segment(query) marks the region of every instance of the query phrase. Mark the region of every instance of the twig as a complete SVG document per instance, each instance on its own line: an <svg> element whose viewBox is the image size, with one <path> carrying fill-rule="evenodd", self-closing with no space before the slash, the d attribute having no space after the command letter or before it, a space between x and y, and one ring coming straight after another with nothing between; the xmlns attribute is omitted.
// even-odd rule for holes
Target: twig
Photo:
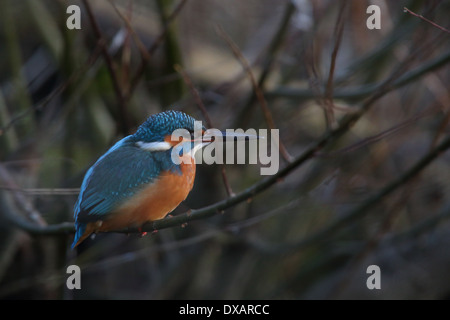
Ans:
<svg viewBox="0 0 450 320"><path fill-rule="evenodd" d="M130 81L130 72L131 52L131 48L130 37L132 34L131 28L128 28L129 24L128 23L126 30L126 34L123 42L122 59L121 63L122 65L122 84L123 88L121 92L124 97L126 96L126 92L128 92L128 88ZM130 21L132 17L132 12L133 1L128 0L128 4L126 21Z"/></svg>
<svg viewBox="0 0 450 320"><path fill-rule="evenodd" d="M386 240L392 243L400 241L407 239L417 239L421 235L430 230L435 228L444 221L450 218L450 202L447 202L437 214L423 220L422 220L408 229L392 235L386 237Z"/></svg>
<svg viewBox="0 0 450 320"><path fill-rule="evenodd" d="M426 18L421 15L415 13L409 9L405 7L404 8L404 12L408 12L408 13L421 19L429 23L439 29L447 33L450 33L450 30L447 29Z"/></svg>
<svg viewBox="0 0 450 320"><path fill-rule="evenodd" d="M334 76L337 54L338 53L342 38L344 26L344 10L346 6L347 1L343 1L341 5L336 22L335 27L335 40L334 47L332 53L328 79L324 96L326 120L328 127L333 127L337 125L334 113L333 96L333 92L334 88L333 84Z"/></svg>
<svg viewBox="0 0 450 320"><path fill-rule="evenodd" d="M365 138L351 145L332 152L326 153L319 153L315 156L328 158L338 156L350 152L354 151L367 145L378 141L398 132L403 129L410 125L416 123L420 119L435 113L440 110L437 106L424 111L405 121L397 125L371 137Z"/></svg>
<svg viewBox="0 0 450 320"><path fill-rule="evenodd" d="M129 132L129 126L128 115L126 111L126 103L116 71L111 55L109 54L106 42L101 32L98 24L94 16L91 8L87 0L82 0L88 14L89 19L101 50L101 52L106 63L107 68L110 74L114 90L116 94L118 101L121 130L124 135L127 135Z"/></svg>
<svg viewBox="0 0 450 320"><path fill-rule="evenodd" d="M133 37L134 41L138 48L141 55L144 60L150 60L150 55L147 51L147 50L134 29L131 25L129 18L122 14L113 1L114 0L108 0L111 5L115 11L125 24L128 31Z"/></svg>
<svg viewBox="0 0 450 320"><path fill-rule="evenodd" d="M142 229L132 228L116 231L124 233L150 232L156 230L182 225L188 222L209 217L221 212L224 210L249 199L280 181L292 171L308 160L315 156L317 152L329 143L338 139L349 130L352 126L365 112L369 110L372 104L387 93L418 78L419 76L432 71L445 64L450 57L450 53L410 72L409 72L399 79L389 78L379 85L377 90L363 103L357 112L348 115L342 119L339 127L329 131L305 150L290 163L276 174L268 177L254 184L234 197L228 198L197 210L192 210L174 217L159 220L146 224ZM320 236L326 236L328 231L333 232L339 228L353 217L361 215L361 210L367 209L379 199L372 198L364 205L355 211L359 211L344 217L325 228L319 233L303 240L294 246L310 244L316 239L320 239ZM59 234L75 231L73 223L63 223L44 227L25 225L19 227L33 234ZM450 145L450 137L436 148L423 161L430 162L442 151ZM386 189L380 197L381 198L393 190Z"/></svg>
<svg viewBox="0 0 450 320"><path fill-rule="evenodd" d="M264 95L261 89L258 85L248 62L242 54L237 46L226 33L221 27L217 27L218 33L226 42L232 50L232 51L235 56L240 62L246 73L251 82L254 92L258 100L266 122L270 130L271 129L276 129L274 122L271 112L264 97ZM280 152L283 157L288 163L292 161L292 158L287 151L283 143L280 140L278 148Z"/></svg>
<svg viewBox="0 0 450 320"><path fill-rule="evenodd" d="M450 110L447 110L444 115L444 117L439 126L438 129L434 135L433 139L431 143L430 147L434 147L439 139L440 137L445 131L447 127L450 122Z"/></svg>
<svg viewBox="0 0 450 320"><path fill-rule="evenodd" d="M265 190L282 179L299 166L311 158L320 150L331 142L336 140L348 131L360 118L364 114L368 111L375 102L389 92L398 87L398 84L394 85L398 79L402 75L402 71L409 65L415 56L421 50L416 50L413 55L399 66L387 79L383 81L373 93L363 103L357 112L344 116L338 127L331 130L306 149L303 153L296 158L276 174L260 181L244 191L231 198L220 201L215 204L168 219L155 221L149 224L149 229L144 231L150 231L182 224L194 220L205 218L213 215L248 199ZM417 74L424 74L443 64L443 60L439 59L433 62L433 68L427 68L426 71L422 68L416 72L409 73L410 77L417 79ZM409 83L409 78L402 78L401 84ZM450 145L450 138L446 140ZM449 58L450 54L446 56ZM133 230L136 232L140 230Z"/></svg>
<svg viewBox="0 0 450 320"><path fill-rule="evenodd" d="M380 225L377 229L369 238L359 251L357 251L347 264L345 268L346 271L337 282L329 291L327 299L337 299L347 287L351 279L364 259L377 248L383 237L391 228L394 220L402 211L401 209L406 203L411 190L412 185L408 185L406 189L402 190L402 196L388 209L388 213L383 218Z"/></svg>
<svg viewBox="0 0 450 320"><path fill-rule="evenodd" d="M208 113L205 107L198 91L193 84L188 74L184 71L180 65L175 65L174 68L178 73L180 73L194 98L206 121L209 128L214 128L215 126L213 125ZM224 164L221 164L221 169L222 179L228 196L235 196L230 185L227 178Z"/></svg>
<svg viewBox="0 0 450 320"><path fill-rule="evenodd" d="M74 78L72 75L65 83L63 83L53 90L42 102L15 115L7 124L0 128L0 137L4 134L17 122L36 111L40 111L45 108L50 101L55 97L63 92L67 88L69 84Z"/></svg>
<svg viewBox="0 0 450 320"><path fill-rule="evenodd" d="M286 33L290 25L291 19L294 15L297 9L293 1L287 1L286 5L281 23L271 42L269 46L268 52L268 56L266 60L263 65L263 69L259 78L258 83L258 88L263 88L272 66L275 59L275 55L279 50L283 42Z"/></svg>
<svg viewBox="0 0 450 320"><path fill-rule="evenodd" d="M450 136L435 148L426 154L411 168L389 184L378 193L365 201L359 206L331 224L316 235L315 238L319 237L319 233L321 235L330 234L335 231L348 222L354 219L354 218L363 216L368 213L370 208L377 204L382 199L404 184L421 172L429 164L445 151L450 148Z"/></svg>
<svg viewBox="0 0 450 320"><path fill-rule="evenodd" d="M80 188L24 188L16 187L0 186L0 190L3 190L24 193L29 195L50 196L55 196L78 195L80 191Z"/></svg>
<svg viewBox="0 0 450 320"><path fill-rule="evenodd" d="M129 99L139 83L143 75L151 57L164 39L168 31L169 26L176 17L181 11L185 4L186 4L187 0L181 0L170 15L167 17L165 26L164 26L162 31L152 44L147 51L149 54L144 55L140 65L135 75L132 79L130 87L127 98Z"/></svg>
<svg viewBox="0 0 450 320"><path fill-rule="evenodd" d="M41 102L33 107L26 110L15 115L7 124L0 128L0 136L2 135L9 129L17 122L22 120L25 117L31 114L35 111L41 111L57 96L63 93L69 86L77 81L80 77L82 75L93 69L91 69L97 61L100 54L100 45L98 42L93 51L83 64L81 68L75 71L65 82L61 84L56 88Z"/></svg>
<svg viewBox="0 0 450 320"><path fill-rule="evenodd" d="M436 69L437 69L446 64L450 61L450 52L449 52L431 61L427 62L413 70L407 72L392 83L392 89L396 89L414 81L421 77L425 74ZM359 100L372 94L380 88L381 84L374 84L361 86L339 91L335 90L333 94L334 98L353 100ZM264 93L269 98L275 98L280 97L296 99L310 99L315 97L315 94L309 89L293 89L285 87L278 87L280 88Z"/></svg>
<svg viewBox="0 0 450 320"><path fill-rule="evenodd" d="M94 272L100 270L104 270L106 266L110 269L127 263L131 263L148 256L150 253L164 252L181 249L187 247L212 239L219 236L223 237L231 235L236 240L236 233L245 228L250 227L274 216L278 214L284 214L289 210L299 205L301 199L296 199L284 205L264 213L257 217L253 217L236 223L229 224L221 229L211 229L197 235L180 240L166 243L159 244L141 249L112 256L93 263L84 261L89 261L82 256L90 253L84 252L78 256L76 262L71 260L68 264L76 263L85 272ZM45 280L41 276L35 277L20 280L11 284L6 288L0 289L0 297L29 288L46 283L52 279L54 280L54 275L50 275ZM58 277L58 282L63 283L66 279L66 277ZM65 269L55 273L59 275L65 274ZM247 241L243 237L241 241Z"/></svg>
<svg viewBox="0 0 450 320"><path fill-rule="evenodd" d="M266 80L271 70L277 54L282 44L290 24L292 18L297 9L293 1L288 1L286 4L281 22L271 41L268 49L267 56L262 64L262 71L257 82L259 88L263 88ZM253 108L254 102L256 96L254 92L249 98L243 109L237 117L241 124L241 125L246 123ZM238 80L233 82L238 83Z"/></svg>
<svg viewBox="0 0 450 320"><path fill-rule="evenodd" d="M0 179L7 187L11 189L13 197L16 203L26 214L28 219L38 226L46 228L47 224L40 214L32 205L28 199L24 196L22 192L17 191L19 188L12 177L9 173L7 169L0 163Z"/></svg>
<svg viewBox="0 0 450 320"><path fill-rule="evenodd" d="M181 75L184 80L184 81L189 88L194 99L202 114L206 121L208 127L213 128L214 126L205 107L198 91L193 84L191 79L189 75L187 73L180 65L176 64L174 67L175 71L176 71Z"/></svg>
<svg viewBox="0 0 450 320"><path fill-rule="evenodd" d="M149 252L153 252L168 251L178 249L205 241L218 236L224 237L231 235L235 241L238 233L244 229L260 223L277 215L285 214L294 208L298 207L302 200L297 198L281 206L259 215L234 223L228 224L219 229L210 229L193 237L189 237L182 240L156 245L151 247L122 254L107 258L95 263L82 266L82 269L91 272L98 269L104 269L106 265L110 268L140 259L148 256ZM247 239L242 236L240 240L246 242Z"/></svg>
<svg viewBox="0 0 450 320"><path fill-rule="evenodd" d="M378 193L369 198L360 205L346 213L340 218L336 219L313 234L295 242L274 245L266 244L262 246L260 244L260 249L269 252L279 254L285 254L289 251L302 249L311 245L319 245L326 242L335 232L348 225L348 223L358 218L361 218L367 215L373 207L377 205L381 200L390 194L402 185L406 183L416 176L434 160L447 150L450 149L450 136L438 146L426 154L411 168L387 185Z"/></svg>

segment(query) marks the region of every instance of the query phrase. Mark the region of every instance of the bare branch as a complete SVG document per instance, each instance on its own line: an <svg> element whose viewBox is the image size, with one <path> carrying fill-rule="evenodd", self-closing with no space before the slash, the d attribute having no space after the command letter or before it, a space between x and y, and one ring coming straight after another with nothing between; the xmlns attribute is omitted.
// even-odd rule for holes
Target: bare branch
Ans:
<svg viewBox="0 0 450 320"><path fill-rule="evenodd" d="M286 253L293 250L298 250L313 245L319 245L329 239L335 232L348 225L349 222L353 221L357 218L361 218L369 214L371 209L379 203L384 198L396 190L401 186L405 184L422 172L429 164L447 150L450 149L450 135L444 141L435 148L427 153L408 170L390 183L385 186L381 191L366 200L361 204L327 225L314 233L298 241L287 244L288 243L274 245L264 244L260 249L269 252L280 254Z"/></svg>
<svg viewBox="0 0 450 320"><path fill-rule="evenodd" d="M14 199L17 205L22 209L24 213L26 213L28 219L32 221L32 223L42 227L47 225L47 224L38 211L32 206L31 202L26 198L22 192L17 191L18 187L14 180L4 166L0 162L0 179L6 186L6 187L10 188Z"/></svg>
<svg viewBox="0 0 450 320"><path fill-rule="evenodd" d="M339 127L331 130L313 143L290 163L276 174L268 177L256 183L240 193L233 197L228 198L197 210L191 210L177 216L155 221L147 224L142 229L132 228L123 229L116 232L129 233L135 233L150 232L156 230L182 225L188 222L209 217L219 213L226 209L243 202L251 198L280 181L291 172L304 163L315 156L321 149L332 141L335 141L348 131L353 125L365 112L369 110L372 104L389 92L399 87L417 79L422 75L438 68L445 64L450 58L450 53L443 56L414 70L407 73L402 77L398 79L390 77L378 86L371 96L362 104L358 111L348 115L342 119ZM399 178L401 181L394 182L394 187L390 186L376 197L370 199L359 209L324 229L323 234L329 231L333 231L341 227L344 223L361 214L360 211L374 205L377 199L379 200L400 185L411 178L415 173L421 170L444 150L448 148L450 144L450 137L427 154L415 168L411 169L414 173L408 172ZM73 223L65 223L44 227L25 225L17 225L30 233L39 234L57 234L70 232L74 232L74 228ZM317 235L301 241L302 245L312 242L315 238L321 238Z"/></svg>
<svg viewBox="0 0 450 320"><path fill-rule="evenodd" d="M251 82L253 89L258 100L266 122L270 130L271 129L276 129L274 122L273 117L265 99L263 93L261 89L258 85L248 62L242 54L237 46L220 26L217 29L219 34L226 42L232 50L233 53L240 62L244 69L247 75ZM279 150L283 157L287 162L291 162L292 158L289 154L284 145L280 140L279 145Z"/></svg>
<svg viewBox="0 0 450 320"><path fill-rule="evenodd" d="M193 84L188 74L183 70L181 66L175 64L174 68L177 72L181 74L186 84L189 88L194 98L206 121L210 129L216 127L213 125L208 113L205 107L198 91ZM233 196L234 194L230 185L227 178L224 164L221 164L221 169L222 179L227 192L228 196Z"/></svg>
<svg viewBox="0 0 450 320"><path fill-rule="evenodd" d="M131 82L130 88L128 94L128 99L129 99L139 83L143 75L151 57L162 42L168 31L169 26L178 15L181 11L185 4L186 4L187 0L181 0L170 15L166 18L166 24L162 31L159 35L155 40L149 49L147 50L148 54L143 55L143 60Z"/></svg>
<svg viewBox="0 0 450 320"><path fill-rule="evenodd" d="M82 0L85 7L95 35L101 50L102 54L111 77L112 82L115 93L118 100L118 106L120 118L121 130L124 135L127 135L129 132L129 126L128 115L126 109L126 103L121 86L112 57L109 53L107 47L106 42L101 32L98 24L94 16L91 8L87 0Z"/></svg>
<svg viewBox="0 0 450 320"><path fill-rule="evenodd" d="M334 85L333 85L337 54L341 43L343 32L345 19L344 18L344 12L347 2L346 0L341 3L341 7L339 11L335 26L335 40L334 47L332 53L328 79L324 96L326 120L328 127L335 127L337 124L334 112L333 95Z"/></svg>
<svg viewBox="0 0 450 320"><path fill-rule="evenodd" d="M447 29L426 18L421 15L415 13L409 9L405 7L404 8L404 12L408 12L408 13L421 19L429 23L435 27L447 33L450 33L450 30Z"/></svg>

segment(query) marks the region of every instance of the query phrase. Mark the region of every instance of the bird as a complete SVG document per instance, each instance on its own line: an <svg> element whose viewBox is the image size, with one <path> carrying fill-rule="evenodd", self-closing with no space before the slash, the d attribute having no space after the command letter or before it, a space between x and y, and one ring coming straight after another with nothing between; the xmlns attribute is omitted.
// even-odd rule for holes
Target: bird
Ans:
<svg viewBox="0 0 450 320"><path fill-rule="evenodd" d="M194 133L196 119L180 111L170 110L152 115L139 127L134 134L127 136L117 142L88 169L83 180L78 198L74 206L75 232L72 249L76 247L93 233L114 231L132 227L140 228L145 223L161 219L174 210L181 202L185 200L193 187L196 170L194 156L197 151L214 140L211 136L207 136L205 127L201 126L201 141L196 141ZM190 139L184 138L173 141L170 136L176 129L183 129L190 133ZM172 157L174 151L179 161L174 161ZM188 144L188 148L181 148L184 144ZM192 152L183 152L190 148Z"/></svg>

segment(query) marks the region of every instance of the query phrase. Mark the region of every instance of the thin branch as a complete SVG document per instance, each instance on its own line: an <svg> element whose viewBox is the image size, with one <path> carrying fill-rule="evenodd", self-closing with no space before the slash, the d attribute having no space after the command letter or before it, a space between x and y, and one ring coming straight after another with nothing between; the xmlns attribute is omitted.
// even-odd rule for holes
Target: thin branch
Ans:
<svg viewBox="0 0 450 320"><path fill-rule="evenodd" d="M299 205L301 199L296 199L284 205L264 213L259 216L246 219L235 223L229 224L221 229L211 229L192 237L187 238L171 242L153 245L150 247L112 256L93 263L83 257L91 254L85 251L78 256L76 261L70 261L66 264L71 264L76 263L85 272L94 272L100 270L104 270L106 266L110 269L120 266L127 263L131 263L146 257L151 253L166 252L180 249L204 242L219 236L223 237L232 236L236 241L236 233L244 229L259 223L279 214L283 214ZM41 276L24 279L12 283L0 290L0 297L19 291L49 282L50 279L55 280L55 275L65 274L65 269L56 272L52 275L48 275L44 280ZM61 277L57 276L58 281L63 284L67 277ZM243 237L237 240L247 241ZM81 261L89 261L87 262L80 262Z"/></svg>
<svg viewBox="0 0 450 320"><path fill-rule="evenodd" d="M110 74L114 90L118 101L121 130L123 134L127 135L129 130L129 126L128 115L126 109L126 102L116 70L114 64L113 60L110 54L109 54L106 42L101 32L98 24L94 16L91 8L87 0L83 0L83 3L86 9L91 24L99 45L108 70Z"/></svg>
<svg viewBox="0 0 450 320"><path fill-rule="evenodd" d="M168 219L158 220L144 226L141 231L146 231L150 232L156 230L184 224L190 221L209 217L221 212L226 209L253 197L281 180L292 171L313 157L328 144L338 139L348 131L371 107L375 102L389 92L397 88L396 82L404 74L401 72L406 72L406 68L420 51L416 49L413 54L393 71L391 75L379 85L372 95L367 98L362 104L358 112L344 116L337 128L334 128L317 140L301 154L276 174L268 177L255 184L232 198L225 199L214 204L197 210L193 210L183 214ZM417 68L417 72L409 73L410 77L417 79L417 74L423 74L434 69L429 67L426 71L421 68ZM432 65L435 67L442 66L442 61L438 60ZM402 78L401 84L409 83L409 78ZM133 232L138 232L137 228L130 231ZM130 232L128 229L123 232Z"/></svg>
<svg viewBox="0 0 450 320"><path fill-rule="evenodd" d="M338 139L349 130L352 126L365 112L369 110L372 104L389 92L418 78L419 76L432 71L445 64L450 57L450 53L425 65L405 74L402 78L396 79L390 77L378 86L378 88L361 106L358 112L346 115L341 121L339 127L329 131L305 150L290 163L276 174L261 180L235 196L230 198L225 199L197 210L192 210L176 216L152 222L147 224L140 229L134 228L128 228L124 230L119 230L116 232L131 233L153 232L151 231L183 225L191 221L207 218L222 212L226 209L243 202L251 198L275 184L279 182L292 171L316 155L316 153L329 143ZM392 185L377 198L370 198L363 206L356 210L356 212L342 218L324 229L321 233L303 240L298 245L304 245L312 242L316 239L320 239L320 235L324 236L329 231L333 232L339 228L346 222L353 217L361 214L361 210L367 209L378 200L387 194L393 191ZM34 225L15 225L33 234L58 234L70 232L74 232L75 229L73 223L63 223L45 227L41 227ZM420 164L422 170L423 166L429 163L450 145L450 137L434 149L424 158L425 164ZM400 178L403 179L408 178L408 173ZM396 182L397 186L401 185Z"/></svg>
<svg viewBox="0 0 450 320"><path fill-rule="evenodd" d="M248 77L251 82L253 89L258 101L269 129L275 129L276 127L270 110L264 97L264 95L261 89L258 85L248 62L242 54L237 46L226 33L221 27L217 27L218 34L224 39L231 49L236 58L239 60L246 73ZM288 163L291 162L292 158L283 144L280 140L278 148L280 152L283 157Z"/></svg>
<svg viewBox="0 0 450 320"><path fill-rule="evenodd" d="M330 289L327 299L337 299L347 287L350 282L351 278L357 271L364 259L378 247L381 241L391 228L394 220L402 212L401 208L405 206L408 198L411 193L412 184L402 190L402 194L400 198L396 200L394 204L390 206L387 213L383 218L377 229L373 234L369 236L368 240L363 244L362 248L357 251L347 264L345 268L346 272L341 277L337 283Z"/></svg>
<svg viewBox="0 0 450 320"><path fill-rule="evenodd" d="M406 230L400 231L400 232L386 237L386 241L393 242L403 241L407 239L417 239L423 234L435 228L440 224L444 222L445 220L450 219L450 202L447 202L437 214L425 219L420 221L416 224Z"/></svg>
<svg viewBox="0 0 450 320"><path fill-rule="evenodd" d="M135 75L132 79L130 87L127 98L129 99L139 83L141 79L150 60L156 50L160 45L164 39L169 29L168 29L170 25L173 21L178 15L181 11L185 4L186 4L187 0L181 0L170 15L167 17L166 22L161 33L159 35L155 40L148 50L147 49L148 54L143 55L143 59Z"/></svg>
<svg viewBox="0 0 450 320"><path fill-rule="evenodd" d="M284 13L279 26L269 46L268 51L268 56L263 64L262 71L258 81L258 87L262 89L272 67L275 57L281 46L290 25L291 20L295 12L296 14L297 9L293 1L288 1L285 8Z"/></svg>
<svg viewBox="0 0 450 320"><path fill-rule="evenodd" d="M246 242L248 240L244 237L236 238L238 233L247 228L251 227L275 216L288 213L294 208L298 207L302 200L297 198L267 212L261 214L257 216L242 220L238 222L228 224L219 229L210 229L193 237L189 237L185 239L166 243L160 244L142 249L133 251L107 258L101 261L81 266L83 270L91 272L95 270L102 269L106 266L110 268L134 261L148 256L149 252L164 252L190 246L219 236L223 237L230 236L235 240Z"/></svg>
<svg viewBox="0 0 450 320"><path fill-rule="evenodd" d="M123 96L126 96L126 92L128 91L128 87L130 82L130 78L131 50L130 36L132 35L132 31L131 31L127 24L126 33L123 42L123 46L121 63L122 77L122 85L123 87L122 92ZM125 20L129 21L132 19L132 15L133 9L132 11L133 2L130 0L128 0L127 16Z"/></svg>
<svg viewBox="0 0 450 320"><path fill-rule="evenodd" d="M78 195L80 191L80 188L26 188L16 187L0 186L0 190L2 190L18 192L24 193L29 195L50 196L61 196L74 195Z"/></svg>
<svg viewBox="0 0 450 320"><path fill-rule="evenodd" d="M325 228L320 233L321 235L330 234L335 231L348 222L354 219L354 218L363 216L367 214L371 208L381 201L385 197L397 189L397 188L406 183L416 176L434 160L444 152L450 148L450 135L443 142L423 156L416 164L385 187L379 192L351 211ZM318 235L314 236L318 238Z"/></svg>
<svg viewBox="0 0 450 320"><path fill-rule="evenodd" d="M409 9L405 7L404 8L404 12L408 12L408 13L421 19L429 23L435 27L447 33L450 33L450 30L447 29L426 18L421 15L415 13Z"/></svg>
<svg viewBox="0 0 450 320"><path fill-rule="evenodd" d="M189 88L194 99L202 114L206 121L208 127L213 128L214 126L205 107L198 91L195 87L190 77L187 73L181 66L177 64L177 65L174 66L175 71L177 71L182 77L184 81Z"/></svg>
<svg viewBox="0 0 450 320"><path fill-rule="evenodd" d="M334 113L333 96L334 84L333 86L337 54L342 40L344 25L345 21L344 16L344 12L347 2L348 1L343 1L341 5L336 22L335 27L335 41L334 46L331 57L331 61L329 71L328 79L324 96L326 121L328 127L334 127L337 125L336 120Z"/></svg>
<svg viewBox="0 0 450 320"><path fill-rule="evenodd" d="M437 69L450 62L450 52L449 52L435 59L425 63L413 70L407 72L392 83L392 89L396 89L412 82L413 82L427 73ZM334 98L350 100L359 100L372 94L380 88L382 84L377 83L363 86L339 90L334 90L333 95ZM265 93L267 98L277 98L281 97L295 99L310 99L315 98L315 93L309 89L295 89L281 86L271 91Z"/></svg>
<svg viewBox="0 0 450 320"><path fill-rule="evenodd" d="M150 60L150 55L147 51L146 47L145 46L132 26L131 27L130 19L120 12L113 0L108 0L110 4L113 8L117 14L122 20L125 24L128 31L133 37L133 39L138 48L141 55L144 60Z"/></svg>
<svg viewBox="0 0 450 320"><path fill-rule="evenodd" d="M15 123L32 114L36 111L41 111L56 97L61 94L72 84L79 80L81 76L88 72L96 71L96 64L101 53L100 44L98 42L96 46L90 55L86 60L86 62L82 63L82 67L76 70L65 82L61 84L56 88L40 102L36 105L26 110L15 115L7 124L0 128L0 137L15 124ZM89 77L93 77L92 73Z"/></svg>
<svg viewBox="0 0 450 320"><path fill-rule="evenodd" d="M283 16L277 30L274 35L267 50L267 56L264 60L262 64L262 69L261 73L257 82L259 88L264 88L265 82L271 70L275 60L277 54L282 44L290 25L291 20L297 10L296 6L293 1L288 1L285 6ZM245 124L253 108L256 95L255 95L254 91L246 103L242 111L241 110L238 119L241 124ZM240 81L237 80L233 83L237 83Z"/></svg>
<svg viewBox="0 0 450 320"><path fill-rule="evenodd" d="M340 149L336 151L325 153L319 153L315 156L327 158L333 157L352 152L365 146L369 144L374 143L389 136L394 134L403 129L415 123L420 119L433 114L440 110L438 106L424 111L407 120L388 129L380 133L361 140L346 147Z"/></svg>
<svg viewBox="0 0 450 320"><path fill-rule="evenodd" d="M47 227L47 224L40 214L33 206L29 200L25 197L23 193L16 191L19 187L15 182L13 178L5 167L0 163L0 179L6 186L6 187L10 188L14 199L17 205L22 209L25 214L26 212L27 218L33 222L29 222L34 225L35 224L41 227Z"/></svg>
<svg viewBox="0 0 450 320"><path fill-rule="evenodd" d="M434 147L439 139L443 134L445 131L447 127L450 122L450 110L449 110L445 112L444 117L439 126L438 129L434 135L433 139L431 143L431 147Z"/></svg>
<svg viewBox="0 0 450 320"><path fill-rule="evenodd" d="M209 128L215 128L204 105L202 100L198 91L193 84L191 79L188 74L184 71L180 65L175 65L174 68L178 73L180 73L194 98L206 121ZM221 163L221 169L222 179L228 196L234 196L234 194L226 176L225 165Z"/></svg>
<svg viewBox="0 0 450 320"><path fill-rule="evenodd" d="M361 218L369 214L370 210L378 204L384 198L396 190L401 186L405 184L422 172L430 163L450 148L450 136L442 142L442 143L419 159L415 165L383 188L381 191L374 195L352 210L341 216L341 218L336 219L315 233L295 242L272 245L273 244L267 244L261 245L261 243L255 244L260 246L260 249L269 252L279 254L284 254L290 251L304 248L314 244L318 245L327 241L335 232L348 225L348 223L358 218Z"/></svg>
<svg viewBox="0 0 450 320"><path fill-rule="evenodd" d="M15 115L7 124L0 128L0 137L4 134L17 122L36 111L40 111L44 109L52 100L55 97L62 93L68 86L72 82L74 78L72 75L67 81L61 84L50 93L42 102Z"/></svg>

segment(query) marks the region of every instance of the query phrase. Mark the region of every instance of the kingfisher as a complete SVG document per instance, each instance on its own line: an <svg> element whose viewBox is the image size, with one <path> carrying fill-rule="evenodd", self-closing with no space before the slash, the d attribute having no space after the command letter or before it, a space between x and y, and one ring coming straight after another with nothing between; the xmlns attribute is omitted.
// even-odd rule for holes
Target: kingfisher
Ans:
<svg viewBox="0 0 450 320"><path fill-rule="evenodd" d="M194 158L195 152L214 141L214 136L206 134L206 129L202 125L200 139L194 135L195 119L181 111L167 111L150 116L137 130L134 134L127 136L116 143L91 166L85 174L77 201L74 208L74 214L76 230L72 250L93 233L114 231L130 227L140 228L145 223L161 219L171 212L186 198L193 187L195 177L196 167ZM172 133L178 129L186 130L191 136L173 140Z"/></svg>

